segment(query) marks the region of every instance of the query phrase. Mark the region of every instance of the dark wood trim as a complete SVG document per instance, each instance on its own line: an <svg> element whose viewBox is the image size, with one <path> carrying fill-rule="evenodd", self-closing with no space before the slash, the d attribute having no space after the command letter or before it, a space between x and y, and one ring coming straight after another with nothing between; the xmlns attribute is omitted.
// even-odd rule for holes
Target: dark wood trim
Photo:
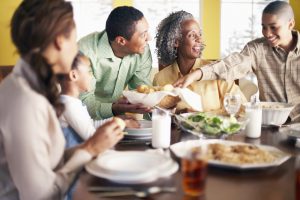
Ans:
<svg viewBox="0 0 300 200"><path fill-rule="evenodd" d="M12 71L13 67L12 65L8 66L0 66L0 82Z"/></svg>

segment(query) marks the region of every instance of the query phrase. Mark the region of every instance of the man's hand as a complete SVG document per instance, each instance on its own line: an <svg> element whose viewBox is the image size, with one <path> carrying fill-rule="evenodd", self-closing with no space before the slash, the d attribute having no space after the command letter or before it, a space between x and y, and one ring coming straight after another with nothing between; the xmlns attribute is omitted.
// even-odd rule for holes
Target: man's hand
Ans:
<svg viewBox="0 0 300 200"><path fill-rule="evenodd" d="M116 115L121 115L125 113L126 112L134 113L138 113L142 114L151 112L151 108L149 107L147 107L142 104L133 104L129 103L127 99L124 97L122 97L116 102L112 104L112 110L115 116Z"/></svg>
<svg viewBox="0 0 300 200"><path fill-rule="evenodd" d="M195 81L197 81L201 79L202 77L202 71L200 70L195 70L195 71L180 78L172 85L175 87L181 87L183 88L188 86Z"/></svg>

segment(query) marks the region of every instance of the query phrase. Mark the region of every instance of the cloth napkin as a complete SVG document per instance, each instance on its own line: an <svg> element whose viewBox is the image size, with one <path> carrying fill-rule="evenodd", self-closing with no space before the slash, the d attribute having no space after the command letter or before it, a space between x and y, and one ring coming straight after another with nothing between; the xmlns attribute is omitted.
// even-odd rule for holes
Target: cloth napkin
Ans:
<svg viewBox="0 0 300 200"><path fill-rule="evenodd" d="M202 107L202 103L201 96L187 88L175 88L171 91L159 91L147 94L136 92L138 91L123 91L123 95L127 98L130 103L135 104L140 103L144 105L149 107L153 107L159 103L164 97L168 95L175 96L179 96L183 102L190 106L193 110L198 111L203 111Z"/></svg>

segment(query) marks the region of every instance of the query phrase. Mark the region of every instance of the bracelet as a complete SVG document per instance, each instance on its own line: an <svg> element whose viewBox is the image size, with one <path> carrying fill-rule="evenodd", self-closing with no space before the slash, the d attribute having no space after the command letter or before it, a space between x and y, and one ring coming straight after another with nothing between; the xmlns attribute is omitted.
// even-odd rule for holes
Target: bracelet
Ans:
<svg viewBox="0 0 300 200"><path fill-rule="evenodd" d="M201 71L201 77L196 81L200 81L202 79L203 75L203 70L202 72L201 68L197 69Z"/></svg>

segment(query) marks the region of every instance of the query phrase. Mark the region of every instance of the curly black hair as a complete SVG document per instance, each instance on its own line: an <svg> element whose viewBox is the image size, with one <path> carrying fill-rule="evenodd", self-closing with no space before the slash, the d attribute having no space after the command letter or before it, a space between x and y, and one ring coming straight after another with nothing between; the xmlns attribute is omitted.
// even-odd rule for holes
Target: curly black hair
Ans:
<svg viewBox="0 0 300 200"><path fill-rule="evenodd" d="M190 19L194 19L193 15L192 14L182 10L183 11L179 11L171 13L171 14L161 21L157 28L156 41L156 51L158 58L160 64L164 65L168 65L172 64L175 60L177 56L177 49L175 48L175 44L176 40L181 38L182 37L181 28L181 23L186 20Z"/></svg>

